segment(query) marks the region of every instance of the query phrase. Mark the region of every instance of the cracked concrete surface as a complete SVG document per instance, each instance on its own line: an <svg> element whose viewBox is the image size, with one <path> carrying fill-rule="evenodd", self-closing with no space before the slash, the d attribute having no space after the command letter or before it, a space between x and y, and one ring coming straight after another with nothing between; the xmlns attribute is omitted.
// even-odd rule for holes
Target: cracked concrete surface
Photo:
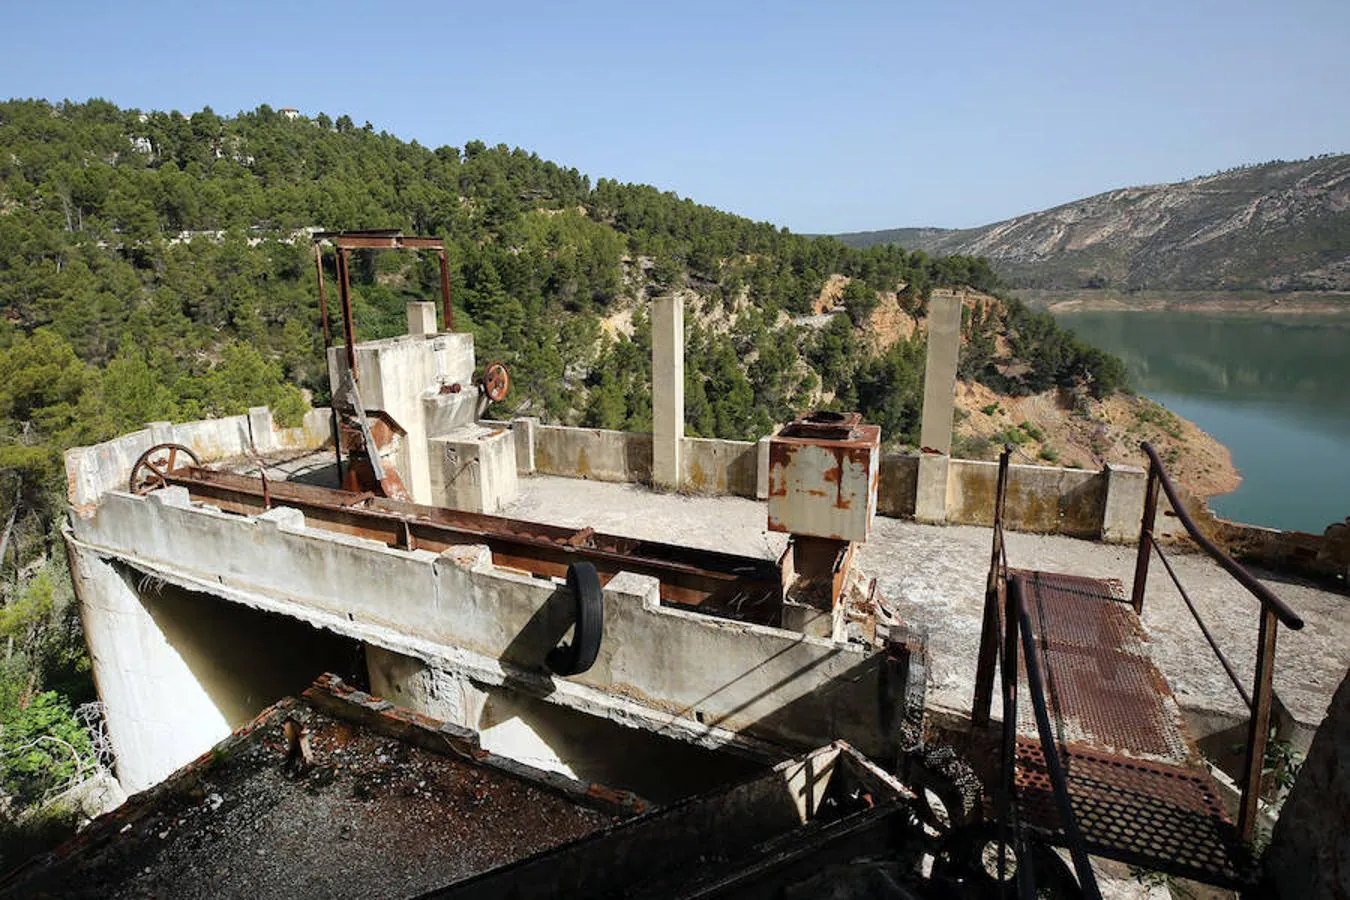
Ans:
<svg viewBox="0 0 1350 900"><path fill-rule="evenodd" d="M929 705L968 713L971 702L985 581L989 562L991 530L972 526L929 526L878 516L871 538L855 559L865 575L877 577L883 595L904 620L927 630L929 637ZM765 503L738 498L659 494L637 485L537 476L521 480L521 497L501 514L512 517L571 526L589 525L599 531L766 558L776 558L786 545L786 535L767 532ZM1350 598L1295 579L1256 573L1307 622L1303 631L1279 630L1275 691L1306 739L1322 720L1332 695L1350 666ZM1154 658L1185 709L1232 722L1245 719L1245 707L1156 558L1151 567L1143 618ZM1253 671L1258 621L1256 601L1205 555L1171 550L1174 569L1245 683ZM1135 547L1103 544L1060 536L1008 533L1007 551L1010 566L1116 578L1129 585L1135 565Z"/></svg>

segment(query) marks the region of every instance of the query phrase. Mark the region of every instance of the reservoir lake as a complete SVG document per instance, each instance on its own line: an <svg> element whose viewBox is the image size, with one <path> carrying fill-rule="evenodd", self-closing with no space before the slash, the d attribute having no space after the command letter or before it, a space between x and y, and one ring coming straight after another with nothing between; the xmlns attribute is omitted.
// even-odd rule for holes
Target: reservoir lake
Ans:
<svg viewBox="0 0 1350 900"><path fill-rule="evenodd" d="M1234 493L1211 498L1210 506L1219 516L1240 522L1320 534L1330 524L1350 516L1350 314L1267 317L1240 314L1108 310L1056 313L1056 320L1092 344L1115 353L1125 361L1133 388L1193 422L1229 448L1243 481Z"/></svg>

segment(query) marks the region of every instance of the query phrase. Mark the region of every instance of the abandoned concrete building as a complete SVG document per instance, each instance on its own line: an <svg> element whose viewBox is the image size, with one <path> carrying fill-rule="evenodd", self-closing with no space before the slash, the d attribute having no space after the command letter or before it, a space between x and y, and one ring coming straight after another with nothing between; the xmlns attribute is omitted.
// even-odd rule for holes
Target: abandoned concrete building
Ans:
<svg viewBox="0 0 1350 900"><path fill-rule="evenodd" d="M882 453L880 431L851 414L810 414L753 443L684 437L683 310L675 298L653 303L653 433L649 435L490 419L511 384L505 367L475 359L472 335L454 331L450 303L410 303L406 336L357 342L345 274L348 253L392 246L443 252L439 241L382 233L317 235L336 249L343 338L327 350L334 408L312 410L299 428L277 428L267 408L206 422L166 423L68 454L68 552L120 782L133 797L61 850L0 882L3 895L62 894L101 878L105 895L542 896L821 896L821 874L861 896L988 896L1032 884L1054 896L1110 896L1130 865L1230 889L1345 897L1350 774L1344 761L1350 694L1350 620L1343 595L1303 578L1258 579L1211 541L1217 527L1176 491L1155 453L1150 471L1112 464L1097 472L950 458L961 298L933 298L920 455ZM1272 742L1320 761L1294 788L1262 869L1252 854L1279 810L1268 764ZM348 878L286 884L282 860L342 872L347 838L365 847ZM254 814L255 843L241 842L234 799L270 792L286 815ZM1342 827L1331 834L1310 825L1330 809ZM1282 543L1248 528L1245 547Z"/></svg>

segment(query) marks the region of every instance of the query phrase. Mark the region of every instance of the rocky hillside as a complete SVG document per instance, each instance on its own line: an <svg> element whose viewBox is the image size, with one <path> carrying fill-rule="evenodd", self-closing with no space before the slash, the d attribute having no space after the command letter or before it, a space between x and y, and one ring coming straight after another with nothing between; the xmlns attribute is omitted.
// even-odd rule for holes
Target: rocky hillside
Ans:
<svg viewBox="0 0 1350 900"><path fill-rule="evenodd" d="M986 257L1002 279L1014 288L1072 289L1091 288L1195 290L1350 291L1350 154L1243 167L1179 183L1118 189L1047 210L973 229L912 228L838 235L841 241L859 248L885 242L942 254L956 253Z"/></svg>

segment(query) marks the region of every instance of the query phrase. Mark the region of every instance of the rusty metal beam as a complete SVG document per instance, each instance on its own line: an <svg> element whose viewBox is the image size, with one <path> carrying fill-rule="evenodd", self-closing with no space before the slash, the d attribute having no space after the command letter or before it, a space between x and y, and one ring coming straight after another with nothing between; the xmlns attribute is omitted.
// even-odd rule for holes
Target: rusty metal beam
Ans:
<svg viewBox="0 0 1350 900"><path fill-rule="evenodd" d="M390 236L344 235L331 238L334 246L340 249L440 249L444 247L443 239L430 237Z"/></svg>
<svg viewBox="0 0 1350 900"><path fill-rule="evenodd" d="M454 320L448 260L446 249L443 242L438 256L442 292L443 310L443 322L445 331L454 332Z"/></svg>
<svg viewBox="0 0 1350 900"><path fill-rule="evenodd" d="M182 467L167 475L167 483L187 488L192 497L233 513L256 516L270 505L300 509L312 527L378 540L392 547L417 548L437 552L459 545L484 544L491 550L494 564L549 578L564 577L571 562L582 560L593 562L604 583L621 571L653 576L661 582L661 597L664 602L762 624L780 624L783 588L780 566L770 561L567 528L424 505L292 482L270 482L266 498L258 478L195 467Z"/></svg>
<svg viewBox="0 0 1350 900"><path fill-rule="evenodd" d="M346 357L353 380L359 382L356 355L356 345L350 288L348 251L340 248L337 255L339 288Z"/></svg>

